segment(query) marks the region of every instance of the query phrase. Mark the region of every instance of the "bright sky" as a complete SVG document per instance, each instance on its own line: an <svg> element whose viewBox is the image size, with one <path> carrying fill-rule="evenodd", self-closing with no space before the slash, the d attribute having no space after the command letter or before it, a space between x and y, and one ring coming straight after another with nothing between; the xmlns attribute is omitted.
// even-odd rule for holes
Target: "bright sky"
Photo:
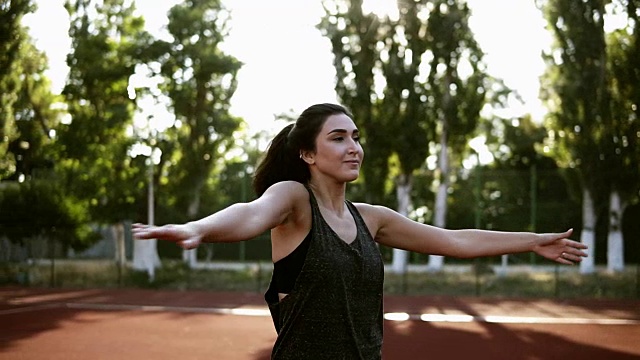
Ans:
<svg viewBox="0 0 640 360"><path fill-rule="evenodd" d="M245 118L251 131L283 127L281 123L274 122L274 115L292 110L297 113L315 102L335 102L333 57L329 43L315 27L323 12L320 0L227 0L223 2L232 12L231 32L224 45L224 50L244 63L238 78L238 88L232 100L232 114ZM539 78L545 68L540 55L543 48L548 47L551 36L544 28L542 16L531 1L497 0L467 0L474 14L470 24L480 45L485 52L490 74L505 81L508 86L518 91L526 102L523 106L510 108L513 115L530 113L539 120L544 113L538 100ZM68 37L68 16L63 7L64 0L36 0L39 10L25 19L40 49L46 52L50 61L48 75L52 80L55 92L59 92L64 85L67 71L65 60L70 44ZM178 0L136 0L137 7L145 17L148 30L159 34L166 23L166 13ZM368 9L381 13L396 5L394 0L364 0Z"/></svg>

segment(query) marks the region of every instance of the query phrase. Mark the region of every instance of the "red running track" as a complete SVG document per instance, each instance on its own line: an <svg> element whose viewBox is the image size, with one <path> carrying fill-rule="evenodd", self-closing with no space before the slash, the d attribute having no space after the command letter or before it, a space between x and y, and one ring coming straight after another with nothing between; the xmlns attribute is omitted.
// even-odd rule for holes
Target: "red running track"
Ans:
<svg viewBox="0 0 640 360"><path fill-rule="evenodd" d="M85 290L0 287L0 360L61 359L172 359L267 360L276 334L261 295L254 293L230 293L165 291L130 289L93 289ZM383 356L384 360L415 359L510 359L640 359L640 301L495 299L422 296L411 297L385 296L386 317Z"/></svg>

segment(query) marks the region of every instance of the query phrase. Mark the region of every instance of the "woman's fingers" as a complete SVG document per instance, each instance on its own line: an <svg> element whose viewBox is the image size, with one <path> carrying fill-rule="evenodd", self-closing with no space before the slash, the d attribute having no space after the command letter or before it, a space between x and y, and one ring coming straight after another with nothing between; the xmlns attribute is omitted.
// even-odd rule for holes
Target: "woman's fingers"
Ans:
<svg viewBox="0 0 640 360"><path fill-rule="evenodd" d="M135 238L143 240L150 239L155 239L159 238L165 240L175 240L173 238L171 229L167 226L157 226L142 224L134 224L132 227L132 233Z"/></svg>
<svg viewBox="0 0 640 360"><path fill-rule="evenodd" d="M181 247L185 249L192 249L198 247L201 241L200 237L196 234L190 231L183 226L170 224L160 226L156 226L141 224L134 224L132 227L132 232L134 237L141 240L152 239L156 239L174 242Z"/></svg>
<svg viewBox="0 0 640 360"><path fill-rule="evenodd" d="M577 255L569 252L563 252L560 257L561 258L564 260L569 261L573 263L582 261L582 257L581 255Z"/></svg>
<svg viewBox="0 0 640 360"><path fill-rule="evenodd" d="M132 232L133 236L137 239L149 239L153 238L153 233L149 225L136 223L132 225Z"/></svg>
<svg viewBox="0 0 640 360"><path fill-rule="evenodd" d="M570 265L581 262L583 258L588 256L588 254L580 249L588 248L580 243L572 241L569 243L565 243L559 256L554 260L560 263Z"/></svg>
<svg viewBox="0 0 640 360"><path fill-rule="evenodd" d="M186 250L194 249L194 248L198 247L200 242L196 239L187 239L189 240L180 241L176 243L181 247Z"/></svg>
<svg viewBox="0 0 640 360"><path fill-rule="evenodd" d="M576 260L581 260L582 257L587 257L588 255L585 251L581 251L589 248L584 244L576 241L570 240L566 240L565 242L566 248L564 254L577 258Z"/></svg>
<svg viewBox="0 0 640 360"><path fill-rule="evenodd" d="M583 243L568 239L566 239L566 242L568 246L579 249L587 249L588 247L584 244Z"/></svg>

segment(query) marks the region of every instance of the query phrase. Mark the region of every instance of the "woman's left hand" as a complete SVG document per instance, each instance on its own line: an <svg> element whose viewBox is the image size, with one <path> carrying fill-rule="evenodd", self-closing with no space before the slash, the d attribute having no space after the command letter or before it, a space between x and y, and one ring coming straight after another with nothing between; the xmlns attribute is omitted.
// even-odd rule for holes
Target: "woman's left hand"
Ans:
<svg viewBox="0 0 640 360"><path fill-rule="evenodd" d="M571 265L581 262L582 258L588 256L586 252L582 251L588 248L586 245L568 238L573 232L573 228L563 233L553 233L539 234L540 238L538 244L534 247L533 251L539 255L562 264Z"/></svg>
<svg viewBox="0 0 640 360"><path fill-rule="evenodd" d="M187 250L193 249L199 246L202 241L203 236L197 232L192 223L180 224L170 224L159 226L148 225L136 223L132 225L132 232L134 239L144 240L147 239L155 239L171 241L175 243L184 249Z"/></svg>

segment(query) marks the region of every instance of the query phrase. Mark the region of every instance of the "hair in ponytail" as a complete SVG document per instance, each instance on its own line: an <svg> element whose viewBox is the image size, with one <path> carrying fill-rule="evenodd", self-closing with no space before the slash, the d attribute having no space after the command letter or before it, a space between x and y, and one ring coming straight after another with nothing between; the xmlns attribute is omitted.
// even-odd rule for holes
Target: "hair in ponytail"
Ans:
<svg viewBox="0 0 640 360"><path fill-rule="evenodd" d="M256 194L260 196L272 185L278 182L291 180L306 184L310 178L310 172L307 164L300 157L301 151L315 151L315 140L325 122L330 115L345 114L352 117L349 111L340 105L324 103L313 105L303 111L294 124L289 124L278 133L272 140L264 157L257 167L253 181L253 187Z"/></svg>

